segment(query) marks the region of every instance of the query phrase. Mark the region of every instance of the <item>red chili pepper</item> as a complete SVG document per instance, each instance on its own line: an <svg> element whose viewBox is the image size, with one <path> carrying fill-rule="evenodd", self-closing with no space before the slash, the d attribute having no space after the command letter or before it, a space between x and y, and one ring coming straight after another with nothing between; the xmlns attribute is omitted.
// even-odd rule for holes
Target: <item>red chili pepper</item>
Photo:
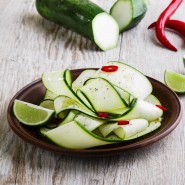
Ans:
<svg viewBox="0 0 185 185"><path fill-rule="evenodd" d="M166 24L166 27L170 29L174 30L178 32L184 36L185 36L185 22L177 20L168 20ZM153 23L147 28L150 29L156 26L156 22Z"/></svg>
<svg viewBox="0 0 185 185"><path fill-rule="evenodd" d="M156 35L158 39L161 43L162 44L168 48L173 51L177 51L177 49L171 44L167 38L166 38L164 29L165 29L166 24L169 19L175 12L180 5L183 1L184 0L172 0L170 4L168 6L161 14L156 23L156 25L155 29Z"/></svg>
<svg viewBox="0 0 185 185"><path fill-rule="evenodd" d="M104 112L98 112L98 117L103 118L107 118L109 116L108 113Z"/></svg>
<svg viewBox="0 0 185 185"><path fill-rule="evenodd" d="M101 69L102 71L107 72L114 72L118 70L118 66L114 65L110 65L108 66L103 66Z"/></svg>
<svg viewBox="0 0 185 185"><path fill-rule="evenodd" d="M129 123L129 121L127 120L119 120L118 123L118 125L128 125Z"/></svg>
<svg viewBox="0 0 185 185"><path fill-rule="evenodd" d="M166 109L165 107L160 105L156 105L157 107L164 111L167 111L167 107Z"/></svg>

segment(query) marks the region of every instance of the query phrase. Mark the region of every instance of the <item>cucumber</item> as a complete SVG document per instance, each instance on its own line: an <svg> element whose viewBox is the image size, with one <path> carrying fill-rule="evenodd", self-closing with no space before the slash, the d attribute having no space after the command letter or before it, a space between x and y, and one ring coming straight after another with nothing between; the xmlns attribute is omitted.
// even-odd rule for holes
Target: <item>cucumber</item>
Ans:
<svg viewBox="0 0 185 185"><path fill-rule="evenodd" d="M105 79L111 83L112 85L120 88L127 92L133 96L137 98L145 99L152 91L152 86L150 82L146 76L134 68L128 65L121 62L112 61L105 64L107 65L105 66L114 65L118 66L118 70L115 72L110 73L106 72L105 72L100 69L95 73L93 77L95 78L100 77Z"/></svg>
<svg viewBox="0 0 185 185"><path fill-rule="evenodd" d="M116 47L118 42L119 34L119 28L117 23L112 16L107 13L101 8L97 5L88 0L36 0L36 6L37 10L41 16L62 26L72 30L93 41L103 50L105 51Z"/></svg>
<svg viewBox="0 0 185 185"><path fill-rule="evenodd" d="M118 23L120 32L122 32L130 29L138 25L145 15L147 10L147 5L145 1L146 0L117 0L110 10L110 13L115 19Z"/></svg>

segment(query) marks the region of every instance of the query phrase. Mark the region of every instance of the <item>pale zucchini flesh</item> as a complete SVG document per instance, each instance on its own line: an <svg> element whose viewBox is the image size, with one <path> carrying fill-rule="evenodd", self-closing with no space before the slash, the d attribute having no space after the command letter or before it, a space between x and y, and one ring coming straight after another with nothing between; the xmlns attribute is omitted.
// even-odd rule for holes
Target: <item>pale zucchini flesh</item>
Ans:
<svg viewBox="0 0 185 185"><path fill-rule="evenodd" d="M97 146L105 145L114 143L115 142L110 142L99 139L90 134L77 124L77 123L73 121L51 130L44 133L45 136L51 140L51 141L60 146L63 147L71 149L82 149L89 148Z"/></svg>
<svg viewBox="0 0 185 185"><path fill-rule="evenodd" d="M54 100L58 95L55 94L48 90L47 89L44 97L44 100Z"/></svg>
<svg viewBox="0 0 185 185"><path fill-rule="evenodd" d="M75 116L79 113L77 112L79 111L71 110L65 118L64 116L64 118L60 124L58 125L60 126L64 124L68 123L74 120Z"/></svg>
<svg viewBox="0 0 185 185"><path fill-rule="evenodd" d="M86 107L84 105L80 104L73 99L65 96L58 96L54 101L54 105L56 112L56 114L58 114L66 110L75 110L91 116L96 117L96 114L91 111Z"/></svg>
<svg viewBox="0 0 185 185"><path fill-rule="evenodd" d="M117 23L113 17L107 13L104 12L99 14L93 19L92 23L92 27L94 38L95 43L103 50L106 51L117 47L118 43L119 35L119 27Z"/></svg>
<svg viewBox="0 0 185 185"><path fill-rule="evenodd" d="M144 131L148 126L149 125L147 120L143 119L132 119L134 120L130 120L128 125L118 126L118 128L117 128L113 131L120 139L124 140L132 136L137 134L142 131Z"/></svg>
<svg viewBox="0 0 185 185"><path fill-rule="evenodd" d="M59 96L60 95L62 95L70 97L76 100L76 101L80 101L79 100L73 91L71 87L72 77L71 79L71 74L69 70L65 70L63 71L59 71L47 72L43 73L42 77L42 81L47 90L48 90L53 93Z"/></svg>
<svg viewBox="0 0 185 185"><path fill-rule="evenodd" d="M146 101L154 105L161 105L161 103L157 97L152 94L151 94L145 98L145 102Z"/></svg>
<svg viewBox="0 0 185 185"><path fill-rule="evenodd" d="M115 19L118 23L120 32L122 32L130 29L136 26L143 18L144 17L147 10L147 5L145 1L146 0L117 0L110 10L110 13Z"/></svg>
<svg viewBox="0 0 185 185"><path fill-rule="evenodd" d="M151 122L148 127L144 130L128 138L126 138L126 140L130 140L135 139L150 133L154 131L155 130L156 130L161 126L161 122L157 121L155 122Z"/></svg>
<svg viewBox="0 0 185 185"><path fill-rule="evenodd" d="M72 84L72 87L75 92L84 85L84 82L93 76L96 71L97 70L90 69L89 69L82 71L82 72Z"/></svg>
<svg viewBox="0 0 185 185"><path fill-rule="evenodd" d="M106 66L113 65L114 65L118 66L118 70L115 72L111 73L105 72L100 69L94 74L94 78L96 77L100 77L105 79L111 83L114 85L112 86L116 86L124 90L130 94L134 97L144 99L152 92L152 86L150 82L146 76L137 70L130 66L121 62L112 61L114 62L110 62L106 63Z"/></svg>
<svg viewBox="0 0 185 185"><path fill-rule="evenodd" d="M95 110L97 112L105 112L114 113L114 110L118 109L122 109L126 108L125 102L121 99L121 97L115 89L107 80L100 78L96 78L94 79L90 79L87 81L86 82L84 86L79 89L84 93Z"/></svg>
<svg viewBox="0 0 185 185"><path fill-rule="evenodd" d="M123 115L123 116L120 117L115 119L116 120L126 120L137 119L141 118L145 119L149 121L153 121L158 119L162 116L163 112L161 109L156 106L145 101L141 99L137 99L137 100L134 106L128 113Z"/></svg>
<svg viewBox="0 0 185 185"><path fill-rule="evenodd" d="M54 105L54 104L53 100L45 100L41 102L40 105L40 106L48 109L55 110Z"/></svg>
<svg viewBox="0 0 185 185"><path fill-rule="evenodd" d="M93 118L83 114L78 114L75 118L74 120L86 128L87 130L92 131L99 127L106 122L104 120L96 119L98 118Z"/></svg>

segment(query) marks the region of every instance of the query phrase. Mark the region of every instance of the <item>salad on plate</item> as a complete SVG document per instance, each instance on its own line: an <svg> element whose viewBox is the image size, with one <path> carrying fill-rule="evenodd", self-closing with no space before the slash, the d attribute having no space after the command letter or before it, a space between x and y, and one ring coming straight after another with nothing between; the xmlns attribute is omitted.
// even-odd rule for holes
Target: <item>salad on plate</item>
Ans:
<svg viewBox="0 0 185 185"><path fill-rule="evenodd" d="M158 98L152 94L152 85L147 77L139 71L132 67L124 63L115 61L111 61L97 70L93 69L85 69L73 82L70 70L66 69L61 71L45 72L42 76L42 81L46 89L46 92L40 105L36 105L16 99L14 102L14 114L21 123L34 128L39 132L39 136L48 140L61 147L72 149L84 149L104 145L120 143L124 144L125 141L136 139L154 131L161 126L162 116L166 108L162 106Z"/></svg>

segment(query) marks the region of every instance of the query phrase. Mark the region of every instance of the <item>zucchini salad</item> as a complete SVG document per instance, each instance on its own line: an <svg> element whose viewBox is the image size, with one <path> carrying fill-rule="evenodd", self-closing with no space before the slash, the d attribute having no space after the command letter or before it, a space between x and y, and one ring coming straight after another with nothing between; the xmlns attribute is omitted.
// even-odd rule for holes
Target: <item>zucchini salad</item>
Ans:
<svg viewBox="0 0 185 185"><path fill-rule="evenodd" d="M82 149L111 144L122 143L124 146L124 141L133 140L152 132L160 127L163 113L167 109L160 103L159 99L152 94L152 85L147 77L139 71L124 63L115 61L111 61L97 70L93 69L86 69L78 76L76 80L72 81L71 71L67 69L61 71L45 72L42 76L42 81L46 89L46 92L40 105L36 105L18 100L15 100L13 110L16 117L21 123L34 128L38 131L39 136L61 147L72 149Z"/></svg>

